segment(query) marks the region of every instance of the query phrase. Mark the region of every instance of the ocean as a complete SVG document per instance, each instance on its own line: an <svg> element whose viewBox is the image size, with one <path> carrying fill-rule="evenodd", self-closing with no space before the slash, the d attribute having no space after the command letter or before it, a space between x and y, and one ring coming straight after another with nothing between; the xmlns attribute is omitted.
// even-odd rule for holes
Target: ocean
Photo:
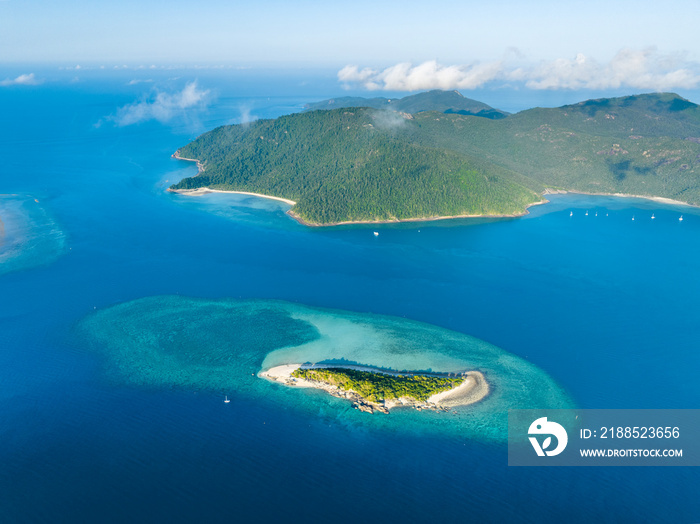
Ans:
<svg viewBox="0 0 700 524"><path fill-rule="evenodd" d="M181 72L149 78L127 71L103 76L44 75L41 85L0 87L0 218L3 222L0 267L0 522L270 522L405 522L479 519L489 522L694 522L700 520L700 472L693 468L508 468L506 444L496 439L479 439L478 422L426 424L419 414L364 415L318 392L278 390L254 377L219 387L177 379L177 369L148 375L125 365L119 332L138 340L199 326L187 335L246 373L261 365L267 346L251 356L227 351L227 337L244 337L223 315L215 316L201 304L273 301L334 319L350 317L406 328L455 332L519 358L518 365L543 372L571 403L582 408L697 408L700 395L697 316L700 311L700 210L639 199L580 195L552 195L523 218L457 220L355 227L307 228L288 218L284 203L238 195L181 196L164 192L169 184L196 172L195 166L169 157L176 149L212 127L301 111L304 103L338 95L334 85L270 84L269 78L199 76L196 86L203 99L182 110L176 98L157 98L155 93L180 93L195 77ZM85 336L86 322L103 338L98 352ZM450 357L469 359L454 348ZM147 314L160 311L158 323Z"/></svg>

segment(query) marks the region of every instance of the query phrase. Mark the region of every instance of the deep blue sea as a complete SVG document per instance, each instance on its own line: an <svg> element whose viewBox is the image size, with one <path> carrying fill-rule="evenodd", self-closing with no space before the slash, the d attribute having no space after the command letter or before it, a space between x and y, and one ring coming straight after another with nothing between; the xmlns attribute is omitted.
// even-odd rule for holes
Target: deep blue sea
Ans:
<svg viewBox="0 0 700 524"><path fill-rule="evenodd" d="M197 172L194 166L169 157L177 148L214 126L300 111L304 103L339 95L331 86L279 85L268 79L200 77L196 89L209 92L195 105L176 95L196 76L180 72L149 78L124 72L103 78L49 77L41 85L0 87L0 217L4 236L0 248L0 522L460 522L700 522L700 471L696 468L508 468L506 444L448 434L361 423L347 405L309 402L303 410L293 408L293 397L228 390L232 403L222 403L222 390L116 381L103 354L90 350L76 331L83 319L117 304L163 295L211 299L275 299L310 307L405 318L470 335L512 353L548 374L580 408L699 408L700 331L700 210L635 199L557 194L522 218L308 229L285 216L285 204L243 196L219 195L196 198L165 193L168 184ZM118 120L133 109L134 123Z"/></svg>

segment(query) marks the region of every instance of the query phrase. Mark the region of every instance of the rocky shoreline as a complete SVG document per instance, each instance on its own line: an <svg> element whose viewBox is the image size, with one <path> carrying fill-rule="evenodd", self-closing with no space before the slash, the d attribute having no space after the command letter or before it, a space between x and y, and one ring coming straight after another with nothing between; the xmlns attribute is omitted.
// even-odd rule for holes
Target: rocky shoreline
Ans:
<svg viewBox="0 0 700 524"><path fill-rule="evenodd" d="M470 371L463 374L464 380L455 388L435 394L423 401L407 397L385 400L381 403L368 400L352 390L345 390L333 385L319 381L301 378L293 377L292 373L303 365L299 364L287 364L268 369L260 372L259 377L291 387L309 388L320 389L335 397L351 401L354 408L367 413L379 413L388 414L392 408L401 407L413 408L419 411L427 410L447 412L453 407L467 405L477 402L487 396L489 392L489 387L482 373L475 371ZM371 368L360 367L375 372L385 372ZM317 365L305 367L325 367ZM328 367L343 367L341 366L324 366ZM357 368L355 365L348 368Z"/></svg>

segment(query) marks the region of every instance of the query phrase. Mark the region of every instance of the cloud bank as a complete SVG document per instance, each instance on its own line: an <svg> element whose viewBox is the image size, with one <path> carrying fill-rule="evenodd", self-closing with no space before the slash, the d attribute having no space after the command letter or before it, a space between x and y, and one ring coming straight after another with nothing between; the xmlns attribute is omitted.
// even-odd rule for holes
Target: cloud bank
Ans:
<svg viewBox="0 0 700 524"><path fill-rule="evenodd" d="M528 88L538 90L631 88L662 91L680 88L691 89L700 86L700 64L683 60L680 56L659 54L655 49L635 50L623 49L608 63L600 63L580 53L573 59L562 58L526 66L515 66L505 61L499 61L461 65L442 65L435 61L429 61L415 66L410 63L402 63L380 70L349 65L338 71L338 80L347 88L363 88L368 90L413 91L432 89L474 89L482 87L489 83L501 83L505 84L522 83Z"/></svg>
<svg viewBox="0 0 700 524"><path fill-rule="evenodd" d="M7 79L0 81L0 86L5 86L28 85L36 85L40 82L35 78L34 72L29 74L24 74L20 75L14 79Z"/></svg>
<svg viewBox="0 0 700 524"><path fill-rule="evenodd" d="M680 58L669 55L660 55L651 49L640 50L621 50L608 64L602 64L588 58L582 54L578 54L573 60L561 59L546 63L542 63L526 76L526 86L533 89L602 89L626 87L663 91L676 88L694 88L700 85L700 69L697 64L683 63Z"/></svg>
<svg viewBox="0 0 700 524"><path fill-rule="evenodd" d="M115 115L106 118L112 121L118 126L122 127L152 120L156 120L163 123L171 120L176 117L185 115L186 110L197 106L203 107L206 103L210 91L199 89L197 82L193 81L187 84L182 91L173 93L158 92L152 97L119 108Z"/></svg>
<svg viewBox="0 0 700 524"><path fill-rule="evenodd" d="M435 61L428 61L416 66L409 63L400 63L380 71L367 68L361 70L356 66L349 65L338 71L338 79L347 87L359 85L369 90L412 91L430 89L474 89L498 77L502 70L502 65L498 62L482 64L442 66Z"/></svg>
<svg viewBox="0 0 700 524"><path fill-rule="evenodd" d="M259 118L252 113L253 109L252 105L248 104L239 104L240 118L235 122L244 125L248 124L258 119Z"/></svg>

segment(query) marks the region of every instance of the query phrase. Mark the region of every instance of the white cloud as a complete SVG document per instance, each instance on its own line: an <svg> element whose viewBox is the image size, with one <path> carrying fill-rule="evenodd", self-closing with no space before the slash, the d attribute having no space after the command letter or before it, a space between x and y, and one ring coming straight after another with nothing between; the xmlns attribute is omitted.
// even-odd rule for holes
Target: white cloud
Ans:
<svg viewBox="0 0 700 524"><path fill-rule="evenodd" d="M166 122L178 116L183 116L187 109L197 106L203 106L206 102L209 91L199 89L196 81L187 84L182 91L173 93L158 92L152 97L119 108L115 114L107 118L119 126L126 126L152 120L156 120L160 122Z"/></svg>
<svg viewBox="0 0 700 524"><path fill-rule="evenodd" d="M237 123L244 124L248 124L258 119L258 117L252 114L252 107L248 104L240 104L239 107L240 113L240 117Z"/></svg>
<svg viewBox="0 0 700 524"><path fill-rule="evenodd" d="M530 71L525 82L526 86L533 89L605 89L627 87L663 91L679 88L691 89L700 85L700 71L697 64L683 62L679 57L658 54L654 49L637 50L625 49L617 53L609 63L602 64L580 53L573 59L558 59L554 61L541 63Z"/></svg>
<svg viewBox="0 0 700 524"><path fill-rule="evenodd" d="M372 119L375 125L379 128L386 129L390 129L402 127L410 116L403 113L398 113L391 111L382 111L373 114Z"/></svg>
<svg viewBox="0 0 700 524"><path fill-rule="evenodd" d="M338 79L346 88L355 87L369 90L412 91L435 89L473 89L481 87L490 82L524 83L527 88L539 90L548 89L611 89L624 87L660 91L682 88L691 89L700 86L700 64L684 61L681 56L659 54L655 49L636 50L622 49L609 63L600 63L580 53L573 59L562 58L541 62L535 65L513 65L510 60L464 65L442 65L432 60L415 66L409 63L402 63L380 70L349 65L338 71ZM521 61L523 56L511 52L512 58Z"/></svg>
<svg viewBox="0 0 700 524"><path fill-rule="evenodd" d="M345 66L338 74L338 78L345 86L349 87L354 84L370 90L413 91L431 89L475 89L499 77L503 67L501 62L482 63L476 63L469 65L457 65L443 66L434 61L428 61L415 66L409 63L400 63L380 71L367 68L361 70L356 66Z"/></svg>
<svg viewBox="0 0 700 524"><path fill-rule="evenodd" d="M24 74L20 75L14 79L7 79L0 81L0 86L30 85L36 85L40 83L35 77L34 73L29 74Z"/></svg>

